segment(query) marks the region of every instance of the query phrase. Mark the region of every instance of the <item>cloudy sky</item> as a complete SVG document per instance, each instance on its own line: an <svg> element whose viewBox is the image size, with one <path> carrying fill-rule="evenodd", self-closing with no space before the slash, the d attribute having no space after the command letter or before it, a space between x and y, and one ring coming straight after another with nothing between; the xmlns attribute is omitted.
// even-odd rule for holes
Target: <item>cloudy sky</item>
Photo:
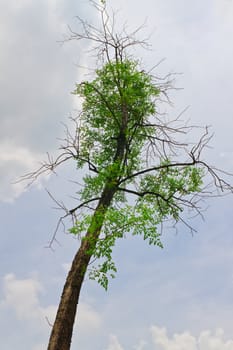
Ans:
<svg viewBox="0 0 233 350"><path fill-rule="evenodd" d="M59 245L54 245L54 251L45 248L54 231L60 213L53 209L54 204L45 192L45 187L69 205L73 204L70 196L75 193L75 186L70 180L80 180L80 176L72 166L62 168L58 176L43 179L39 184L26 189L24 183L12 184L15 179L38 166L39 162L46 158L46 152L55 153L63 130L62 123L66 123L70 115L74 115L79 104L70 93L86 72L77 66L88 63L87 44L70 42L63 45L59 43L67 32L67 25L76 26L76 15L94 22L98 19L86 0L7 0L0 0L0 175L1 258L0 275L0 322L1 346L4 350L19 349L45 350L50 329L59 299L67 270L78 245L77 241L63 232L58 233ZM149 247L137 237L117 243L114 254L118 270L117 278L111 282L107 293L93 281L85 281L82 291L79 317L75 327L72 349L127 350L233 350L232 326L233 322L233 197L206 202L205 221L195 220L196 233L193 237L184 227L177 232L169 231L163 234L164 249ZM151 34L152 51L140 52L142 60L148 68L166 57L158 69L159 73L178 72L176 86L183 88L172 95L174 106L169 112L174 116L186 107L190 106L185 116L194 124L211 125L215 135L207 155L211 163L233 172L233 106L232 102L233 80L233 2L229 0L186 1L182 0L151 0L137 1L109 0L110 7L120 10L118 16L119 23L128 22L129 28L135 28L147 19L144 33Z"/></svg>

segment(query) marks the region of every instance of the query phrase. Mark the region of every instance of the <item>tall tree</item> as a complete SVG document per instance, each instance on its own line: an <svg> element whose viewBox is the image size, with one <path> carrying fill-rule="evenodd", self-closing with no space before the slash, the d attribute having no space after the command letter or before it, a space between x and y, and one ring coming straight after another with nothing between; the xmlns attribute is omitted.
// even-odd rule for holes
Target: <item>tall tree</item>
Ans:
<svg viewBox="0 0 233 350"><path fill-rule="evenodd" d="M164 221L182 222L192 229L185 217L185 210L200 213L200 201L205 194L210 195L214 190L232 191L231 185L220 176L220 172L206 163L202 158L202 152L210 138L207 127L196 144L190 145L179 138L186 135L193 129L182 122L179 117L171 120L158 112L158 107L171 85L170 76L164 81L159 80L152 72L146 72L129 51L133 45L146 45L146 41L136 39L138 29L129 35L125 34L125 29L117 33L114 27L115 20L107 14L105 2L93 3L101 17L101 25L100 29L80 19L83 31L79 33L72 31L70 39L91 41L101 65L95 72L91 80L78 83L73 94L82 99L82 112L74 119L75 127L74 135L68 129L61 153L55 161L50 159L38 170L25 177L34 179L46 171L52 171L62 163L72 159L77 165L77 171L84 168L83 185L79 190L80 201L76 207L69 210L65 208L65 215L60 219L59 224L66 216L71 216L74 224L69 233L80 236L80 246L74 258L65 283L49 342L48 350L70 350L74 322L81 288L91 260L95 259L100 262L90 272L90 277L95 279L107 290L109 276L115 277L116 267L112 258L112 253L116 240L129 234L140 235L151 244L162 247L161 236L161 227ZM209 187L211 181L213 188Z"/></svg>

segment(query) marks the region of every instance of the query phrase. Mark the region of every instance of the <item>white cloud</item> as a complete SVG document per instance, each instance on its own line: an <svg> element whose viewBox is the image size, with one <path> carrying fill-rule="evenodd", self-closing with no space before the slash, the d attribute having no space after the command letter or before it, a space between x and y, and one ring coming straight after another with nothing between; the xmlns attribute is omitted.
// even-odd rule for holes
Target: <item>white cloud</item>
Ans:
<svg viewBox="0 0 233 350"><path fill-rule="evenodd" d="M134 347L135 350L144 350L146 345L149 344L144 340L140 340L139 344Z"/></svg>
<svg viewBox="0 0 233 350"><path fill-rule="evenodd" d="M49 320L54 318L56 310L55 306L51 305L47 307L42 307L39 302L39 295L43 290L42 286L37 279L33 278L23 279L17 279L14 274L7 274L3 280L3 291L4 295L3 299L0 304L0 308L6 308L13 309L15 313L18 320L21 321L27 320L31 321L36 320L45 320L46 316Z"/></svg>
<svg viewBox="0 0 233 350"><path fill-rule="evenodd" d="M124 350L120 343L119 343L118 339L115 335L111 334L109 337L109 344L107 350Z"/></svg>
<svg viewBox="0 0 233 350"><path fill-rule="evenodd" d="M11 202L18 197L21 193L25 191L27 184L25 181L15 183L16 180L19 180L20 176L22 176L29 172L30 172L39 167L39 161L45 157L43 155L35 152L31 152L28 148L17 145L12 142L4 142L0 144L0 164L1 182L0 197L0 201L7 202ZM41 187L41 181L45 180L45 176L41 176L41 178L36 182L37 186Z"/></svg>
<svg viewBox="0 0 233 350"><path fill-rule="evenodd" d="M161 328L156 326L152 326L151 331L153 342L155 346L159 346L161 350L222 350L233 350L233 339L229 340L224 340L224 332L222 329L218 329L214 332L209 331L202 331L199 336L195 337L189 332L178 333L174 333L171 337L168 336L166 328Z"/></svg>
<svg viewBox="0 0 233 350"><path fill-rule="evenodd" d="M75 87L76 80L80 80L86 72L75 64L87 64L87 58L85 54L86 43L77 41L71 44L61 45L57 42L63 40L64 34L68 34L68 24L74 20L74 14L82 15L83 11L90 15L91 11L85 10L85 5L80 7L62 0L43 0L36 2L29 0L23 0L17 3L13 0L5 2L0 2L0 67L1 73L0 90L4 92L0 96L0 113L1 117L0 140L0 168L1 180L0 201L13 202L25 189L25 183L10 184L15 178L35 169L35 163L45 159L45 153L54 154L54 150L60 147L56 138L63 137L63 128L60 123L75 109L79 109L80 105L79 98L70 94Z"/></svg>
<svg viewBox="0 0 233 350"><path fill-rule="evenodd" d="M74 87L78 70L74 65L74 56L77 60L77 50L81 44L60 46L57 41L62 39L70 19L66 17L64 7L67 6L64 0L57 1L53 0L34 2L27 0L23 0L17 3L13 0L5 2L0 2L0 67L1 73L0 88L3 92L0 96L0 110L1 120L0 137L1 141L0 148L0 168L1 180L0 201L11 202L25 190L25 184L20 183L15 185L10 184L15 178L35 169L34 164L45 158L45 152L53 153L54 149L59 147L56 140L62 133L61 121L72 111L74 98L70 93ZM82 57L80 49L78 57Z"/></svg>
<svg viewBox="0 0 233 350"><path fill-rule="evenodd" d="M213 332L209 330L203 331L197 336L191 334L191 332L187 331L179 333L175 333L169 337L167 333L167 329L163 327L152 326L150 329L150 333L152 338L152 345L150 347L151 350L217 350L233 350L233 339L228 340L224 339L224 331L220 328ZM109 338L109 344L107 350L124 350L117 336L112 334ZM147 349L150 343L150 339L144 340L144 339L139 342L139 344L133 348L136 350Z"/></svg>
<svg viewBox="0 0 233 350"><path fill-rule="evenodd" d="M49 324L52 324L55 318L57 307L54 305L42 306L40 302L40 294L45 291L40 282L35 278L21 279L17 279L14 274L7 274L3 279L3 297L0 301L0 309L3 318L10 309L15 315L16 319L21 324L26 321L32 328L32 334L34 331L36 335L40 334L40 338L43 343L38 344L34 344L33 350L40 350L45 349L45 346L50 330ZM74 336L74 341L76 341L76 334L86 334L95 331L101 327L101 316L88 304L83 302L79 304L78 313L78 321L75 325ZM0 320L1 322L1 315Z"/></svg>
<svg viewBox="0 0 233 350"><path fill-rule="evenodd" d="M196 342L194 337L187 332L180 334L174 334L172 339L168 338L166 329L153 326L152 328L151 326L151 331L154 344L158 345L164 350L196 350Z"/></svg>
<svg viewBox="0 0 233 350"><path fill-rule="evenodd" d="M78 311L78 317L76 327L81 332L90 333L90 330L96 330L100 328L102 321L101 323L101 318L99 314L92 308L92 306L84 302L83 302L79 304Z"/></svg>
<svg viewBox="0 0 233 350"><path fill-rule="evenodd" d="M10 308L14 310L19 321L30 320L42 318L48 318L49 322L52 323L55 317L57 307L54 305L50 305L46 307L41 306L39 297L40 293L44 291L44 289L40 282L36 278L21 279L17 279L14 274L7 274L3 280L3 290L4 296L0 304L0 308ZM90 329L95 329L99 328L101 324L101 320L100 315L87 303L83 302L79 304L79 315L78 326L84 331L90 331Z"/></svg>

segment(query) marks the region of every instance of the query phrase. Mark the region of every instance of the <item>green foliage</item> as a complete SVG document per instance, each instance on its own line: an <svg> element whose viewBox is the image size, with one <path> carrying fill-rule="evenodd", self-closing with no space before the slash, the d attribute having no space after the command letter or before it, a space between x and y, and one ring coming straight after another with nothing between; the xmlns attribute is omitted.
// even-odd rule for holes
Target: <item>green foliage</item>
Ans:
<svg viewBox="0 0 233 350"><path fill-rule="evenodd" d="M84 178L85 188L79 193L82 200L88 200L95 196L100 195L107 180L111 178L116 180L125 175L129 175L141 167L141 151L150 134L154 133L153 129L147 128L146 132L142 133L140 126L148 121L148 119L155 111L154 98L159 94L159 90L155 87L150 76L144 72L139 70L137 62L127 60L123 62L112 62L108 63L100 70L96 70L96 78L90 82L85 82L78 84L74 93L84 98L82 116L81 115L82 125L80 139L80 156L77 162L79 168L86 164L86 159L98 169L98 174L93 175L87 174ZM127 148L127 160L124 164L113 161L120 132L124 110L127 110L127 121L124 133L126 140ZM117 198L124 200L123 194Z"/></svg>
<svg viewBox="0 0 233 350"><path fill-rule="evenodd" d="M170 202L175 195L182 195L189 194L194 192L198 192L201 190L202 180L204 174L202 169L197 167L192 166L178 167L162 167L165 165L169 165L169 163L162 163L161 165L162 169L158 170L155 175L150 174L146 175L141 179L140 186L140 190L143 192L148 192L147 196L147 200L151 202L157 193L159 197L163 197L170 205Z"/></svg>
<svg viewBox="0 0 233 350"><path fill-rule="evenodd" d="M92 217L91 215L85 214L81 214L79 220L76 221L74 226L73 227L69 229L69 232L75 235L77 235L80 237L78 238L83 238L83 237L85 234L91 223Z"/></svg>
<svg viewBox="0 0 233 350"><path fill-rule="evenodd" d="M139 70L137 62L127 60L123 62L109 62L101 69L96 71L96 78L90 82L86 81L78 84L74 93L80 96L84 99L82 117L82 128L80 138L80 155L77 166L82 167L87 159L96 166L99 172L99 182L104 183L109 171L112 171L113 161L116 149L117 141L120 135L120 130L122 123L122 118L125 110L127 110L127 124L124 133L129 149L127 160L127 173L131 172L136 169L140 164L139 159L141 148L147 139L147 135L141 133L140 125L146 122L150 115L155 113L154 97L158 95L159 91L154 85L150 76Z"/></svg>
<svg viewBox="0 0 233 350"><path fill-rule="evenodd" d="M74 93L83 98L83 106L81 118L82 125L80 135L79 155L77 161L78 168L87 164L95 170L84 175L84 186L79 193L81 200L86 201L96 197L101 197L104 188L114 189L114 197L109 206L102 212L80 214L74 227L70 229L70 233L90 240L90 255L99 262L98 266L93 266L90 271L90 278L95 280L107 290L109 277L114 278L117 270L112 257L112 252L117 239L125 237L129 234L140 235L151 245L162 247L161 236L159 229L164 220L169 219L179 221L180 215L184 208L184 202L180 198L201 191L203 173L202 169L193 165L175 166L166 156L156 159L157 164L153 170L140 172L146 165L143 154L143 149L149 138L157 135L157 128L150 123L150 117L156 114L155 99L161 92L154 84L150 75L140 70L137 62L129 60L108 62L102 69L96 71L96 77L91 81L86 81L77 85ZM123 152L120 157L116 158L117 150L122 141ZM98 235L97 242L95 239L96 231ZM139 171L140 176L133 176ZM137 196L132 198L129 194ZM85 233L89 232L88 238Z"/></svg>

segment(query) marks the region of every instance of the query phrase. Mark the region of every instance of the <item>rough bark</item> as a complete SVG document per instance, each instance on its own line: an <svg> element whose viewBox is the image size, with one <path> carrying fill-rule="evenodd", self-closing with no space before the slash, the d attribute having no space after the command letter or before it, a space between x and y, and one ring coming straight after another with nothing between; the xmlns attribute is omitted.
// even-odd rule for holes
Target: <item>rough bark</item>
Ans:
<svg viewBox="0 0 233 350"><path fill-rule="evenodd" d="M63 290L55 321L50 337L47 350L69 350L71 346L71 342L76 312L83 280L92 255L90 252L95 248L103 225L105 214L109 207L114 196L118 189L119 175L113 174L109 174L109 177L106 181L101 197L93 215L92 221L84 239L83 239L80 247L73 260L72 265L67 277ZM128 114L125 103L122 103L122 116L121 125L117 139L117 145L115 155L113 159L113 163L124 163L124 157L127 146L125 133L127 128Z"/></svg>
<svg viewBox="0 0 233 350"><path fill-rule="evenodd" d="M73 260L71 268L68 274L61 298L54 325L51 334L48 347L48 350L69 350L71 345L72 334L79 297L84 277L89 263L92 256L90 252L95 246L97 242L103 223L105 214L116 191L116 187L111 186L107 183L101 197L93 216L92 222L86 235L82 242L80 247Z"/></svg>
<svg viewBox="0 0 233 350"><path fill-rule="evenodd" d="M79 296L82 284L87 266L91 257L90 255L86 254L87 241L83 241L80 248L75 256L64 286L62 295L56 318L49 341L48 350L66 350L70 349L72 336L73 326L74 323Z"/></svg>
<svg viewBox="0 0 233 350"><path fill-rule="evenodd" d="M105 215L118 188L118 184L119 178L110 174L109 180L107 180L98 204L93 215L92 221L84 239L83 239L80 247L73 260L72 265L67 277L63 290L55 321L51 333L47 350L70 350L74 323L81 289L85 274L92 255L90 252L94 249L98 240L104 220ZM115 156L112 162L123 162L126 145L125 131L127 123L127 111L125 110L122 116L122 126L119 133Z"/></svg>

